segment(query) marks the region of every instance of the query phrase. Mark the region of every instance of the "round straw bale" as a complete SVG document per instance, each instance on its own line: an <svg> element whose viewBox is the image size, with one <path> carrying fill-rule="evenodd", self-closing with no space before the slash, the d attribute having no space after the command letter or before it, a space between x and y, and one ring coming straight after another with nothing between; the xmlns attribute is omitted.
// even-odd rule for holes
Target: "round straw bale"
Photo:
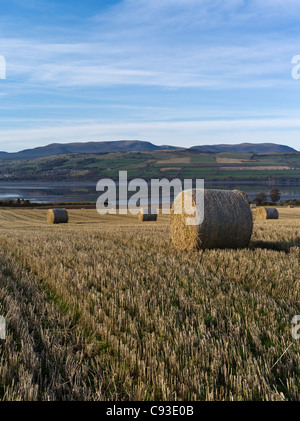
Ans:
<svg viewBox="0 0 300 421"><path fill-rule="evenodd" d="M49 209L47 213L47 222L50 224L67 223L68 221L68 213L66 209L62 209L61 208L57 209Z"/></svg>
<svg viewBox="0 0 300 421"><path fill-rule="evenodd" d="M195 207L196 189L192 190L186 190L178 194L174 201L171 209L170 224L171 238L176 248L189 250L198 249L221 248L240 248L248 246L252 233L253 226L252 215L249 205L243 197L238 191L220 190L204 190L204 217L203 222L199 225L186 225L186 218L196 216L196 212L192 216L184 206L185 197L190 197L188 203ZM174 208L181 203L183 210L181 214L174 213Z"/></svg>
<svg viewBox="0 0 300 421"><path fill-rule="evenodd" d="M157 213L153 214L152 212L151 214L151 210L149 207L148 212L149 213L145 213L145 211L142 207L139 212L138 217L139 222L152 221L157 221Z"/></svg>
<svg viewBox="0 0 300 421"><path fill-rule="evenodd" d="M294 208L294 205L288 205L288 208Z"/></svg>
<svg viewBox="0 0 300 421"><path fill-rule="evenodd" d="M255 214L254 215L256 219L278 219L279 216L278 211L276 208L272 207L260 207L255 210Z"/></svg>

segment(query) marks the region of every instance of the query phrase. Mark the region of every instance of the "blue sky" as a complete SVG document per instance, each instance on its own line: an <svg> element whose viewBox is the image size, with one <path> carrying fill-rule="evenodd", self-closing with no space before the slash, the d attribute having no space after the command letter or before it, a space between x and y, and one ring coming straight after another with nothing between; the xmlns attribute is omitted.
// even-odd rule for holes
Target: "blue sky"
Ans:
<svg viewBox="0 0 300 421"><path fill-rule="evenodd" d="M13 151L58 142L134 139L147 140L159 145L168 144L184 146L203 144L253 142L270 142L286 144L299 150L300 126L300 81L292 78L292 57L300 54L300 2L296 0L90 0L81 1L31 0L0 1L0 55L6 58L6 80L0 80L0 150Z"/></svg>

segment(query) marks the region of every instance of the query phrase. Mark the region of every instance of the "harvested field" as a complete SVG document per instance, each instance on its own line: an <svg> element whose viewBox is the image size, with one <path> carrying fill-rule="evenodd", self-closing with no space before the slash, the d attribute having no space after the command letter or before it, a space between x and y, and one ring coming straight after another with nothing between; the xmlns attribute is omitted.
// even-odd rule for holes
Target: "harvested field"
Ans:
<svg viewBox="0 0 300 421"><path fill-rule="evenodd" d="M156 224L140 224L136 216L107 215L102 217L94 210L69 210L69 224L47 225L45 210L0 209L0 314L6 317L8 338L0 347L0 395L2 400L215 400L300 400L300 367L299 342L291 337L291 318L300 312L300 208L279 208L280 220L254 220L254 232L248 249L235 250L177 251L170 241L169 217L160 215ZM291 343L290 348L276 365L271 367Z"/></svg>
<svg viewBox="0 0 300 421"><path fill-rule="evenodd" d="M230 171L237 170L244 171L242 170L257 171L263 171L267 170L271 171L276 170L289 170L290 168L291 167L283 166L239 166L241 167L237 166L232 167L229 166L225 167L220 167L220 170L225 170Z"/></svg>
<svg viewBox="0 0 300 421"><path fill-rule="evenodd" d="M243 164L241 163L246 162L250 160L237 159L233 158L219 157L217 155L216 160L216 162L222 164Z"/></svg>
<svg viewBox="0 0 300 421"><path fill-rule="evenodd" d="M190 157L184 157L182 158L173 158L166 160L161 160L157 161L157 164L184 164L192 162Z"/></svg>
<svg viewBox="0 0 300 421"><path fill-rule="evenodd" d="M164 172L166 171L170 171L172 170L177 171L181 170L181 167L162 167L164 168L160 168L160 171Z"/></svg>

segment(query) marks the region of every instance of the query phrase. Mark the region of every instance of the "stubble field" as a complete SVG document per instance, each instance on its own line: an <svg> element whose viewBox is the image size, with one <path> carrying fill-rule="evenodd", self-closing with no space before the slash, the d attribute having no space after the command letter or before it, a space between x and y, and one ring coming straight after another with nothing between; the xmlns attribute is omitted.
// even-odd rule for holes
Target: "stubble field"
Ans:
<svg viewBox="0 0 300 421"><path fill-rule="evenodd" d="M0 347L0 400L300 400L300 367L299 342L291 337L291 318L300 312L300 208L281 209L279 220L255 221L253 237L249 248L241 250L210 250L194 252L177 252L170 242L168 216L159 216L158 222L138 223L137 218L124 216L99 216L95 210L69 210L70 224L46 225L46 210L0 210L0 314L6 317L7 339ZM274 364L290 344L289 349L273 368Z"/></svg>

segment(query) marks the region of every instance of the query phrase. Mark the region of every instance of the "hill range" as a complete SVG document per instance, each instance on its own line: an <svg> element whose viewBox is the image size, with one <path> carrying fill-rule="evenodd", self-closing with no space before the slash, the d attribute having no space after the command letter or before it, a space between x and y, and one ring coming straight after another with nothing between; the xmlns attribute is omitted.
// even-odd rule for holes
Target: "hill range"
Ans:
<svg viewBox="0 0 300 421"><path fill-rule="evenodd" d="M133 141L119 141L117 142L97 142L62 144L55 144L14 153L0 153L0 181L97 181L101 178L107 178L118 179L119 170L128 171L128 178L140 177L148 180L152 178L203 178L208 181L236 181L300 183L300 153L288 146L271 144L255 144L196 146L188 149L169 146L156 146L149 142Z"/></svg>
<svg viewBox="0 0 300 421"><path fill-rule="evenodd" d="M130 140L122 140L118 141L89 142L59 143L55 143L47 145L46 146L23 150L15 153L0 152L0 160L34 159L37 158L65 154L75 154L79 153L83 154L104 153L140 151L140 152L160 150L178 149L180 148L169 146L158 146L146 141Z"/></svg>
<svg viewBox="0 0 300 421"><path fill-rule="evenodd" d="M102 153L125 152L146 152L164 150L174 150L183 149L187 150L188 148L171 146L166 145L158 146L150 142L135 140L121 140L117 141L91 142L55 143L44 146L31 149L26 149L15 153L11 153L0 151L0 160L5 160L32 159L63 154L85 154ZM234 145L230 144L210 145L206 145L194 146L189 149L205 153L237 152L238 153L277 153L296 152L296 150L288 146L271 143L262 143L258 144L250 143L242 143Z"/></svg>

